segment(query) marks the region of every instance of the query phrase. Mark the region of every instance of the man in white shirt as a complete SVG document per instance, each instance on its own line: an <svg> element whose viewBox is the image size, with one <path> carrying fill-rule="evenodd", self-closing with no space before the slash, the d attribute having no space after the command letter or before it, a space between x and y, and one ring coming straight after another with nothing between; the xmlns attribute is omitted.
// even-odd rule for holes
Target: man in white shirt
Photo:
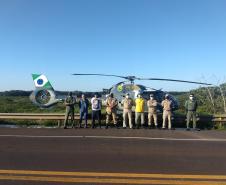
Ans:
<svg viewBox="0 0 226 185"><path fill-rule="evenodd" d="M92 128L94 129L96 127L95 125L95 121L97 118L99 126L101 129L101 100L99 99L97 94L95 94L95 96L91 99L92 109Z"/></svg>

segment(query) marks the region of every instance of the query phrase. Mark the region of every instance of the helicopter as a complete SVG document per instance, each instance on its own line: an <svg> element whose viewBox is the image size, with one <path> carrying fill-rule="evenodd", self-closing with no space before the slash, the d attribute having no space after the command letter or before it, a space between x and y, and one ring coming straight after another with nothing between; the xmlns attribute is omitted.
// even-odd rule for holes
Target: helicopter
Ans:
<svg viewBox="0 0 226 185"><path fill-rule="evenodd" d="M161 104L160 104L167 94L172 103L172 108L173 110L177 110L179 108L179 104L175 97L167 92L166 92L161 89L157 89L138 84L135 84L135 81L167 81L174 82L189 83L203 85L211 85L213 84L199 82L182 80L171 79L161 78L142 78L134 76L124 76L108 74L78 74L72 74L72 75L77 76L94 76L113 77L120 78L125 80L114 85L109 89L104 89L104 91L106 95L106 97L102 96L103 100L107 98L109 94L113 94L116 99L118 100L119 104L118 108L120 109L118 110L123 110L123 107L121 103L123 99L124 99L126 94L129 94L132 99L136 99L138 94L141 94L142 96L145 100L149 100L151 93L155 98L159 103L157 107L157 108L159 112L162 112L162 108ZM147 107L144 108L147 110Z"/></svg>
<svg viewBox="0 0 226 185"><path fill-rule="evenodd" d="M131 98L136 99L138 94L141 94L144 99L148 100L151 94L153 94L155 98L159 103L163 100L167 93L169 98L172 102L173 110L177 110L179 108L179 104L174 96L166 92L161 89L156 89L144 86L145 85L135 84L135 81L167 81L174 82L189 83L203 85L211 85L213 84L199 82L182 80L159 78L142 78L134 76L125 76L106 74L82 74L76 73L72 76L93 76L112 77L124 79L124 81L118 83L112 86L111 88L103 90L103 95L101 98L104 103L109 94L113 94L116 99L118 100L119 104L119 110L123 109L121 103L125 96L125 94L129 94ZM36 88L30 96L30 100L37 106L41 108L48 108L53 106L58 103L63 101L63 99L58 97L55 92L51 84L45 75L36 74L32 74L33 80ZM157 110L162 111L160 103Z"/></svg>

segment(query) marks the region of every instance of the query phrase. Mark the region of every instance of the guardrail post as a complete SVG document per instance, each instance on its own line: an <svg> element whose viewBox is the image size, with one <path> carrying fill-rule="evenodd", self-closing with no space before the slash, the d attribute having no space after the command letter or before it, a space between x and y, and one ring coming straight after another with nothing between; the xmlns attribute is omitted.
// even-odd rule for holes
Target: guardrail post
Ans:
<svg viewBox="0 0 226 185"><path fill-rule="evenodd" d="M58 120L58 128L62 127L61 126L61 120Z"/></svg>

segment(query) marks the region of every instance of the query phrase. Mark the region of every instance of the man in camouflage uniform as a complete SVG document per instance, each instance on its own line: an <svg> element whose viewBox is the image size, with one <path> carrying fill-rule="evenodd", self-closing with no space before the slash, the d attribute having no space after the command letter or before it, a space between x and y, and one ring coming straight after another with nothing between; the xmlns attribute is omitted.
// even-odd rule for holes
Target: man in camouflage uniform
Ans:
<svg viewBox="0 0 226 185"><path fill-rule="evenodd" d="M132 130L133 127L132 122L132 108L134 104L133 101L133 99L129 97L129 94L127 93L121 104L123 105L123 128L126 129L127 120L129 119L129 126Z"/></svg>
<svg viewBox="0 0 226 185"><path fill-rule="evenodd" d="M187 128L188 132L190 129L190 121L192 118L193 122L193 129L196 129L196 111L198 106L197 102L194 98L194 96L195 95L191 94L190 93L189 100L188 99L185 103L185 108L187 112ZM197 130L199 130L198 128Z"/></svg>
<svg viewBox="0 0 226 185"><path fill-rule="evenodd" d="M74 125L74 106L76 102L75 98L72 96L72 92L69 92L68 96L66 98L64 104L65 102L66 110L64 124L64 129L67 129L68 120L69 116L71 116L71 120L73 127Z"/></svg>
<svg viewBox="0 0 226 185"><path fill-rule="evenodd" d="M154 125L156 129L158 125L157 122L157 104L158 106L157 100L155 100L153 93L152 95L151 93L150 98L147 103L148 111L148 125L150 129L152 126L152 116L154 120Z"/></svg>
<svg viewBox="0 0 226 185"><path fill-rule="evenodd" d="M165 100L163 100L161 104L163 108L163 123L162 128L165 129L166 127L166 119L168 119L168 129L170 130L172 127L171 123L172 113L172 101L170 99L168 94L165 95Z"/></svg>
<svg viewBox="0 0 226 185"><path fill-rule="evenodd" d="M115 99L113 93L111 93L107 99L106 102L106 129L107 129L110 122L110 119L111 115L114 123L114 126L118 128L117 119L117 112L118 102L116 98Z"/></svg>

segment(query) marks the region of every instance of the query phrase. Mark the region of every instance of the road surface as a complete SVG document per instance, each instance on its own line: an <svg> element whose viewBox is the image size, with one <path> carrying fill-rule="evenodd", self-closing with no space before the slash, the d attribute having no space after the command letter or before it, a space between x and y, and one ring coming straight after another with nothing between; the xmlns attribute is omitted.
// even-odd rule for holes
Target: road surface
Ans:
<svg viewBox="0 0 226 185"><path fill-rule="evenodd" d="M0 185L34 185L93 184L158 184L205 185L226 184L226 131L192 131L176 130L172 131L164 130L147 130L111 129L107 130L103 129L40 129L18 128L16 129L0 128Z"/></svg>

